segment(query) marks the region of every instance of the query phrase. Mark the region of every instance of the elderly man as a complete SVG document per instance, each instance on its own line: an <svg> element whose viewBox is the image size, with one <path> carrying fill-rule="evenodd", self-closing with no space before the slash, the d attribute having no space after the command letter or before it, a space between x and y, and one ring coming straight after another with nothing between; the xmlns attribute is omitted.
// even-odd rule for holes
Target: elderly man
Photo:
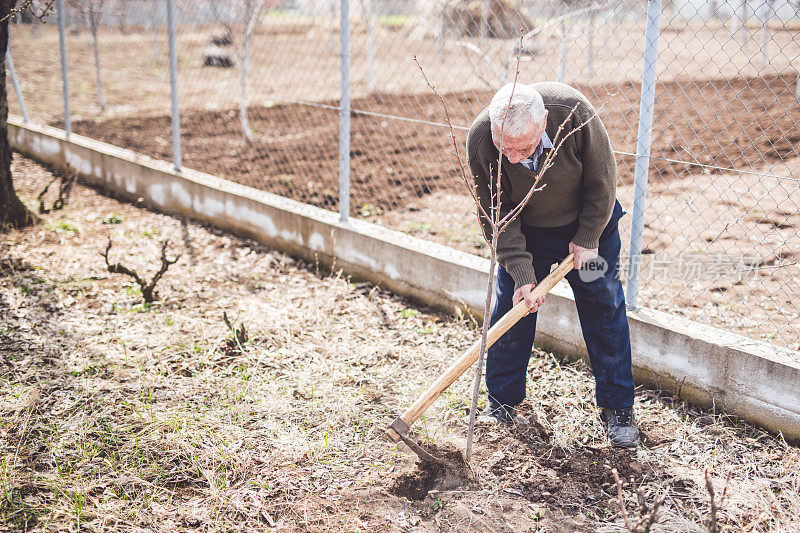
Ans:
<svg viewBox="0 0 800 533"><path fill-rule="evenodd" d="M538 307L545 299L532 300L531 289L548 274L552 266L574 251L575 269L565 277L571 285L596 384L596 400L612 446L636 447L640 435L633 417L634 389L631 364L631 350L623 289L616 272L621 245L617 222L625 212L615 199L616 165L607 132L588 100L577 90L561 83L547 82L530 85L508 85L499 90L488 107L472 122L467 141L468 163L485 211L490 212L490 180L496 175L499 152L502 146L502 215L524 199L553 145L559 126L566 121L562 136L577 129L563 144L539 183L545 189L535 192L516 220L499 236L497 253L499 265L495 307L491 318L492 325L521 300L526 300L532 311L507 332L487 353L486 380L489 398L481 419L488 421L513 422L516 407L526 396L526 372L533 344ZM482 220L484 232L492 231ZM593 262L593 269L581 268ZM505 116L502 138L500 129Z"/></svg>

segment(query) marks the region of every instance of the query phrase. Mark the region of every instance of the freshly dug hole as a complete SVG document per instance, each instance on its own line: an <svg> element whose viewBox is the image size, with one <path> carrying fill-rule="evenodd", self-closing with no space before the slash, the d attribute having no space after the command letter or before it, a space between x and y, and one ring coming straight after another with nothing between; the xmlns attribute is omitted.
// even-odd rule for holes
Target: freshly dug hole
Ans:
<svg viewBox="0 0 800 533"><path fill-rule="evenodd" d="M400 474L394 480L389 488L391 494L413 500L423 500L431 490L453 490L474 481L472 474L461 452L451 447L437 446L433 444L420 444L428 453L445 461L447 466L419 460L416 463L413 471Z"/></svg>

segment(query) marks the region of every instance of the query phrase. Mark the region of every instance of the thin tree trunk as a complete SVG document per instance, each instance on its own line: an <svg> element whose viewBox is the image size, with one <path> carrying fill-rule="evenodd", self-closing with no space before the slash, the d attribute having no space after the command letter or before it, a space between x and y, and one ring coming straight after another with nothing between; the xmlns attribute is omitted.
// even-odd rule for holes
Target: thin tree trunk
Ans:
<svg viewBox="0 0 800 533"><path fill-rule="evenodd" d="M95 26L95 22L92 22L93 27L90 30L90 40L93 51L96 83L98 102L102 111L106 110L107 106L104 94L101 78L101 73L98 42L96 34L98 30Z"/></svg>
<svg viewBox="0 0 800 533"><path fill-rule="evenodd" d="M153 60L157 62L160 58L160 51L159 28L157 25L154 17L151 25L151 29L153 33Z"/></svg>
<svg viewBox="0 0 800 533"><path fill-rule="evenodd" d="M748 35L749 31L747 27L748 13L748 7L747 0L742 0L740 6L741 12L739 24L737 28L741 33L741 40L740 45L743 46L745 45L748 39Z"/></svg>
<svg viewBox="0 0 800 533"><path fill-rule="evenodd" d="M489 14L490 10L489 1L491 0L483 0L481 3L481 19L480 38L485 41L490 35L490 29Z"/></svg>
<svg viewBox="0 0 800 533"><path fill-rule="evenodd" d="M128 35L128 31L127 20L129 12L129 2L123 1L116 6L117 10L118 24L118 29L123 36Z"/></svg>
<svg viewBox="0 0 800 533"><path fill-rule="evenodd" d="M242 47L242 51L240 65L240 115L241 125L245 138L248 142L252 139L252 135L248 119L247 104L247 86L248 54L248 40L247 36L244 36Z"/></svg>
<svg viewBox="0 0 800 533"><path fill-rule="evenodd" d="M37 219L19 199L14 190L11 171L12 154L8 139L8 102L6 86L5 54L8 46L9 32L9 18L0 23L0 70L0 231L6 231L11 228L21 228L31 224ZM14 6L17 0L0 0L0 16L6 16Z"/></svg>
<svg viewBox="0 0 800 533"><path fill-rule="evenodd" d="M497 261L497 231L493 230L492 242L490 246L490 267L481 334L481 343L474 382L466 447L466 459L469 464L471 460L474 429L480 385L482 381L484 361L485 361L487 338L491 316L491 311L492 293L494 289L494 278Z"/></svg>

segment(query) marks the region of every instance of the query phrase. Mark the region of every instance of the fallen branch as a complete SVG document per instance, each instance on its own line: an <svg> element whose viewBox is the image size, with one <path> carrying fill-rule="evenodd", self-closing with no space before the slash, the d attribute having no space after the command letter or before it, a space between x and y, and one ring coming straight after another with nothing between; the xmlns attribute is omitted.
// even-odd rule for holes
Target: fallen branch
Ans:
<svg viewBox="0 0 800 533"><path fill-rule="evenodd" d="M172 260L167 258L166 253L169 244L169 240L163 241L160 256L161 264L160 268L153 277L150 282L146 282L137 272L119 263L112 264L109 259L109 253L114 242L109 238L105 251L101 253L105 260L109 272L128 275L140 286L145 303L151 303L156 300L158 295L155 290L156 285L163 275L167 272L168 268L179 260L180 254Z"/></svg>

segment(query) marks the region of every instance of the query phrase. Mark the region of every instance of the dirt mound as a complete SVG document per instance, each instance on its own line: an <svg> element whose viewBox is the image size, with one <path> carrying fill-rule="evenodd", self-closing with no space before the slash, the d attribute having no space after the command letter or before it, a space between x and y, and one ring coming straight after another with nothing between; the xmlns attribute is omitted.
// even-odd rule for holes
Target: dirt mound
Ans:
<svg viewBox="0 0 800 533"><path fill-rule="evenodd" d="M517 416L517 422L513 428L513 432L517 439L528 444L533 444L539 442L549 442L551 438L551 433L538 421L538 416L534 413L527 417Z"/></svg>
<svg viewBox="0 0 800 533"><path fill-rule="evenodd" d="M422 461L416 463L413 471L402 473L395 478L389 488L391 494L413 500L423 500L431 490L454 490L475 480L461 452L451 447L437 446L433 444L420 444L424 449L433 456L444 460L447 465Z"/></svg>
<svg viewBox="0 0 800 533"><path fill-rule="evenodd" d="M552 444L542 436L540 426L520 424L506 431L487 433L482 452L489 457L482 461L479 475L506 492L539 504L543 503L575 510L607 501L614 482L612 471L615 467L621 477L639 484L651 481L667 481L662 470L640 461L637 457L636 450L620 450L609 447L580 446L562 447Z"/></svg>

